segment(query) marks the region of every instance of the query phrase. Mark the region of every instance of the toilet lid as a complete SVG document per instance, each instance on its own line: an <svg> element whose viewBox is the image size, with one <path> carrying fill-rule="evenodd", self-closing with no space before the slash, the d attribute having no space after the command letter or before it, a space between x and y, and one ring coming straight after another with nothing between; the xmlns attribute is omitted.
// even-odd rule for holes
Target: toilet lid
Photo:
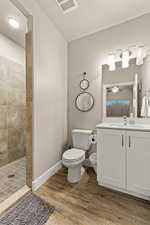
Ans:
<svg viewBox="0 0 150 225"><path fill-rule="evenodd" d="M63 158L66 160L68 160L72 161L81 159L84 155L85 157L85 152L83 150L77 149L70 149L72 150L68 150L63 154Z"/></svg>

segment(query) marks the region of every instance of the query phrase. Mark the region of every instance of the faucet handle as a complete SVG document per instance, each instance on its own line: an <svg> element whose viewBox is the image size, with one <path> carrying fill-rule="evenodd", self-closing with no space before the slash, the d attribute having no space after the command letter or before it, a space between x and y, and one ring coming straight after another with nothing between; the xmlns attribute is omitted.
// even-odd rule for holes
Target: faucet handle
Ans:
<svg viewBox="0 0 150 225"><path fill-rule="evenodd" d="M123 117L124 123L124 125L127 125L127 116L124 115Z"/></svg>

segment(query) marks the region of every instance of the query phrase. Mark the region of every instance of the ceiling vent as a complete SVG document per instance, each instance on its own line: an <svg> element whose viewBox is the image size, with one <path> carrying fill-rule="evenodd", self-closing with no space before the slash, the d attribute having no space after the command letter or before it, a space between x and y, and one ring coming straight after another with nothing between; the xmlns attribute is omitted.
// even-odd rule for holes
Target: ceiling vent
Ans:
<svg viewBox="0 0 150 225"><path fill-rule="evenodd" d="M64 14L71 12L73 10L77 9L78 7L77 1L75 0L56 0L56 1L58 5L62 10Z"/></svg>

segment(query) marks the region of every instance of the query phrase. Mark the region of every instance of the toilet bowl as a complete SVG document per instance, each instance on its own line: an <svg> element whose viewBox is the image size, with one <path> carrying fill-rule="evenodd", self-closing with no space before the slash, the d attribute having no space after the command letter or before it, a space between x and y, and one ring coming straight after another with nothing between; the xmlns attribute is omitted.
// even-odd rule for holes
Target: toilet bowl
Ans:
<svg viewBox="0 0 150 225"><path fill-rule="evenodd" d="M68 182L73 183L79 182L81 177L82 176L84 172L84 167L83 169L82 164L85 160L85 154L89 149L91 144L89 140L89 136L92 134L92 130L86 130L74 129L76 130L72 130L73 146L73 148L64 152L64 153L62 157L62 162L64 166L68 168L68 176L67 178Z"/></svg>
<svg viewBox="0 0 150 225"><path fill-rule="evenodd" d="M66 151L63 155L62 161L64 166L66 166L68 169L68 176L67 178L68 182L73 183L79 182L80 178L84 172L84 168L82 166L83 161L84 163L85 157L85 152L83 150L75 149L73 147L73 149Z"/></svg>

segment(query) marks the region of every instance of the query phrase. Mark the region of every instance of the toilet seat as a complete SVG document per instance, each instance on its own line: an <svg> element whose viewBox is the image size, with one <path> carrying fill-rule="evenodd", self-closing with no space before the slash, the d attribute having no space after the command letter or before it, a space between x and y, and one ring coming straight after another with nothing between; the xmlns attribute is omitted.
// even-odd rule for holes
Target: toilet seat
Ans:
<svg viewBox="0 0 150 225"><path fill-rule="evenodd" d="M67 150L63 155L63 160L66 162L75 162L80 160L85 159L85 152L83 150L72 148L74 149Z"/></svg>

